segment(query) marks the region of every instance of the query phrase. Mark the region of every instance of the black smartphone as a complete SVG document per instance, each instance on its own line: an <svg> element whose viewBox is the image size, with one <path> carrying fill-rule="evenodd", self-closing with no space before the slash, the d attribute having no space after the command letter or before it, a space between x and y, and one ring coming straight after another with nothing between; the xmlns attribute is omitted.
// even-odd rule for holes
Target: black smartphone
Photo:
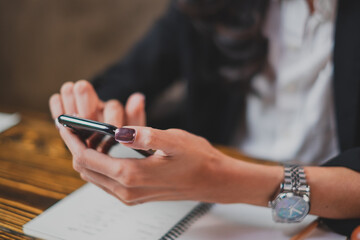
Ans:
<svg viewBox="0 0 360 240"><path fill-rule="evenodd" d="M94 132L102 134L111 136L113 139L115 136L115 132L117 128L115 126L108 124L91 120L82 118L80 118L63 114L65 115L60 115L58 118L58 122L64 126L67 127L71 128L76 134L78 134L81 139L86 139L91 136ZM133 149L146 157L151 155L155 152L151 150L148 151L135 149Z"/></svg>
<svg viewBox="0 0 360 240"><path fill-rule="evenodd" d="M97 132L106 135L113 137L115 136L116 127L112 125L95 121L87 119L80 118L68 115L60 115L58 118L58 122L64 126L72 129L76 132L81 132L85 131L89 133Z"/></svg>

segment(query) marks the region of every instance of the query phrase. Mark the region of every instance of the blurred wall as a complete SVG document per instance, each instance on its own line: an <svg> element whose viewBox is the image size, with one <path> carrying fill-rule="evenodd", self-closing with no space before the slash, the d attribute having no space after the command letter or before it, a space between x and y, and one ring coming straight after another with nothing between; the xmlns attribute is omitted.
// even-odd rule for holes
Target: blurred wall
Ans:
<svg viewBox="0 0 360 240"><path fill-rule="evenodd" d="M165 9L168 1L166 0L52 0L0 0L0 106L12 107L16 110L25 108L40 111L48 111L48 99L51 94L58 91L62 83L66 81L74 81L78 79L89 79L108 65L125 54L129 49L146 31Z"/></svg>

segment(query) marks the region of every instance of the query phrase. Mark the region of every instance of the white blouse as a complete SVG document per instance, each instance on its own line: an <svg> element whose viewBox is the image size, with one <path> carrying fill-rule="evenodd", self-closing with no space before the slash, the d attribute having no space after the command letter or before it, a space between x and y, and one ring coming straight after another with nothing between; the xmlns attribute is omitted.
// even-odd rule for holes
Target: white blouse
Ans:
<svg viewBox="0 0 360 240"><path fill-rule="evenodd" d="M315 10L311 15L306 0L271 0L270 6L264 31L269 40L268 68L253 79L252 86L257 94L249 94L247 98L247 108L244 131L239 130L236 146L243 152L254 157L284 162L290 161L302 164L320 164L337 154L338 150L334 116L334 112L332 88L333 66L332 56L334 41L334 20L336 16L336 0L314 0Z"/></svg>

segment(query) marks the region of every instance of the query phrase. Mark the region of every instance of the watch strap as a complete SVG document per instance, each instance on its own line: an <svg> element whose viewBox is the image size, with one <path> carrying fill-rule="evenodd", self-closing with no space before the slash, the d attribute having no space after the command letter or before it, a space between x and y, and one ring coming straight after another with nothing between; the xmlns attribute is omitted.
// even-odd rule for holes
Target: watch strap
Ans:
<svg viewBox="0 0 360 240"><path fill-rule="evenodd" d="M285 165L284 168L284 180L282 188L283 193L284 192L292 192L298 195L308 194L308 196L310 192L309 190L309 186L307 185L306 176L305 172L303 168L297 165Z"/></svg>

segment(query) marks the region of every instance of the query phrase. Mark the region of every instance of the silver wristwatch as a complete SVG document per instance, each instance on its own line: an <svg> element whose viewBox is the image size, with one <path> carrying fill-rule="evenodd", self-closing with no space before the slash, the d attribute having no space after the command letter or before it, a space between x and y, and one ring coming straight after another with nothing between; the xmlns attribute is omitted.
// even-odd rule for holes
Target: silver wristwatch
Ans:
<svg viewBox="0 0 360 240"><path fill-rule="evenodd" d="M294 165L284 166L284 181L280 185L280 193L273 199L275 200L269 202L269 205L272 209L272 214L274 221L279 222L285 223L289 223L300 222L306 217L310 210L310 187L307 185L306 176L303 168L299 166Z"/></svg>

